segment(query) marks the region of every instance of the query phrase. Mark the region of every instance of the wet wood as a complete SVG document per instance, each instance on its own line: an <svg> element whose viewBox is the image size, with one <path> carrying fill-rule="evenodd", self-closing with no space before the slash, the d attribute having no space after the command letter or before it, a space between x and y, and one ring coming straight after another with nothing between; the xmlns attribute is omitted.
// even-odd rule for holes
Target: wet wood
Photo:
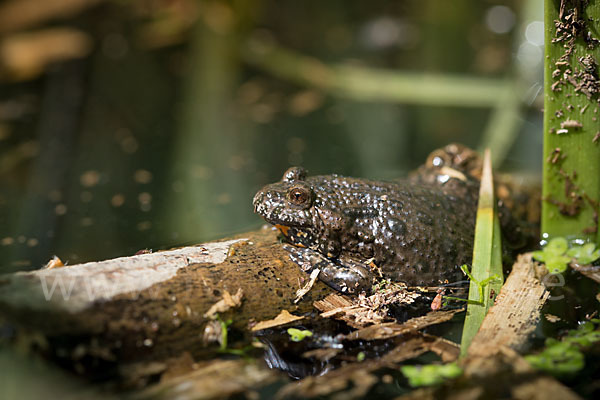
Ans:
<svg viewBox="0 0 600 400"><path fill-rule="evenodd" d="M0 276L0 317L20 331L40 336L46 344L46 351L53 357L68 358L75 364L89 356L111 363L123 363L172 358L187 350L194 358L205 357L210 350L202 342L202 333L209 320L207 313L211 307L223 299L225 291L233 295L241 289L243 293L240 307L226 311L221 316L222 320L232 319L231 330L239 332L246 340L250 334L248 323L274 318L284 309L297 314L312 310L312 302L332 292L319 281L298 305L292 302L307 276L289 258L278 242L276 233L269 227L227 240L162 252L137 255L99 262Z"/></svg>
<svg viewBox="0 0 600 400"><path fill-rule="evenodd" d="M381 379L372 372L385 368L393 370L398 369L401 363L407 360L412 359L428 352L433 352L450 361L454 361L458 357L459 349L457 345L432 335L424 334L420 332L408 333L404 339L398 341L397 345L381 357L366 360L359 362L348 362L338 368L323 375L305 377L299 381L286 384L277 393L275 398L280 399L303 397L301 398L309 398L329 395L333 398L348 399L362 398L369 390L374 385Z"/></svg>
<svg viewBox="0 0 600 400"><path fill-rule="evenodd" d="M600 283L600 266L588 265L580 265L576 263L571 263L570 265L574 270L595 281L599 283Z"/></svg>
<svg viewBox="0 0 600 400"><path fill-rule="evenodd" d="M468 355L486 357L498 352L503 347L507 347L517 351L521 349L535 329L540 317L540 309L549 297L549 293L535 275L535 269L530 252L519 256L512 270L495 302L494 306L490 309L469 348Z"/></svg>
<svg viewBox="0 0 600 400"><path fill-rule="evenodd" d="M463 309L454 309L456 310L437 311L433 311L423 316L413 318L401 324L390 322L370 326L351 332L344 337L349 340L377 340L386 339L411 332L417 331L432 325L442 323L451 320L456 314L465 310Z"/></svg>
<svg viewBox="0 0 600 400"><path fill-rule="evenodd" d="M275 327L284 325L289 323L298 321L304 319L304 317L300 316L293 315L286 310L282 310L279 315L275 318L270 320L264 321L259 322L251 328L252 332L257 331Z"/></svg>
<svg viewBox="0 0 600 400"><path fill-rule="evenodd" d="M276 372L268 369L261 364L240 359L236 360L215 360L195 365L195 370L188 374L171 378L137 393L132 398L137 399L211 399L224 398L241 393L246 393L247 396L253 394L258 398L256 390L273 382L278 376Z"/></svg>

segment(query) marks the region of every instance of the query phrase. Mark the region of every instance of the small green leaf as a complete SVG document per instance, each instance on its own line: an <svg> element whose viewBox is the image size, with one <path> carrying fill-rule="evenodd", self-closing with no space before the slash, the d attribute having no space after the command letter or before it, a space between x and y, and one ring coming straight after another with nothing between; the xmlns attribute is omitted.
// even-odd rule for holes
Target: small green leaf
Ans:
<svg viewBox="0 0 600 400"><path fill-rule="evenodd" d="M444 380L454 378L460 376L462 373L462 369L454 363L450 363L442 365L433 364L420 366L408 365L401 367L401 371L408 380L410 385L414 387L425 386L431 386L441 384Z"/></svg>
<svg viewBox="0 0 600 400"><path fill-rule="evenodd" d="M290 336L292 341L297 342L301 342L304 338L309 337L310 337L314 334L311 331L307 330L302 330L295 328L290 328L286 331Z"/></svg>
<svg viewBox="0 0 600 400"><path fill-rule="evenodd" d="M562 343L546 348L542 353L535 355L529 355L524 358L535 368L556 375L567 375L572 374L582 369L585 364L584 355L576 348L566 346Z"/></svg>
<svg viewBox="0 0 600 400"><path fill-rule="evenodd" d="M538 354L525 356L525 358L534 368L545 371L557 376L573 374L580 370L584 367L585 358L581 348L588 347L594 343L600 341L600 331L593 322L586 322L577 329L569 331L567 335L561 341L551 338L546 339L546 346L542 352Z"/></svg>
<svg viewBox="0 0 600 400"><path fill-rule="evenodd" d="M567 255L571 257L576 259L578 263L586 265L591 263L600 258L600 249L596 250L595 247L596 247L594 243L587 243L580 246L575 246L567 251Z"/></svg>
<svg viewBox="0 0 600 400"><path fill-rule="evenodd" d="M549 242L544 248L543 252L550 255L562 255L566 252L568 248L568 244L567 240L563 237L557 237L550 240Z"/></svg>
<svg viewBox="0 0 600 400"><path fill-rule="evenodd" d="M572 259L566 256L556 255L550 259L546 261L546 267L550 273L561 273L566 271L568 264Z"/></svg>
<svg viewBox="0 0 600 400"><path fill-rule="evenodd" d="M571 260L571 257L566 256L565 253L568 249L568 243L566 239L562 237L558 237L551 240L541 251L536 251L532 253L534 259L544 262L547 268L550 273L561 273L567 270L568 264Z"/></svg>
<svg viewBox="0 0 600 400"><path fill-rule="evenodd" d="M532 253L532 257L536 260L543 262L545 262L545 255L544 251L540 250L536 251L533 251Z"/></svg>
<svg viewBox="0 0 600 400"><path fill-rule="evenodd" d="M357 361L360 362L364 361L366 357L365 353L361 351L357 355Z"/></svg>

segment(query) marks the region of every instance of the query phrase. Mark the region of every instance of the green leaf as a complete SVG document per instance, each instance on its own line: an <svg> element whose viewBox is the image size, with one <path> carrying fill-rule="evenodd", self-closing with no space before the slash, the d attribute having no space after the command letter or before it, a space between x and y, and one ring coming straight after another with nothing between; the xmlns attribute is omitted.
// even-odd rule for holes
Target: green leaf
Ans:
<svg viewBox="0 0 600 400"><path fill-rule="evenodd" d="M499 219L496 211L493 186L492 170L489 151L485 151L484 164L482 174L475 231L472 269L470 276L470 284L467 310L461 342L461 356L466 355L470 343L477 332L489 308L493 305L495 298L491 293L499 293L503 282L501 238Z"/></svg>
<svg viewBox="0 0 600 400"><path fill-rule="evenodd" d="M571 257L576 259L578 263L585 265L590 264L599 258L600 258L600 249L595 249L596 247L594 243L586 243L586 244L578 246L573 247L567 251L567 255Z"/></svg>
<svg viewBox="0 0 600 400"><path fill-rule="evenodd" d="M544 248L543 253L550 255L564 255L568 248L568 244L567 240L563 237L557 237L550 240L549 242Z"/></svg>
<svg viewBox="0 0 600 400"><path fill-rule="evenodd" d="M567 270L568 264L572 259L566 256L560 256L558 255L546 261L546 267L550 273L561 273Z"/></svg>
<svg viewBox="0 0 600 400"><path fill-rule="evenodd" d="M567 268L570 261L571 263L571 257L565 255L568 249L568 243L566 239L562 237L558 237L550 240L550 242L540 251L536 251L532 253L533 258L537 260L545 263L546 267L550 273L563 273Z"/></svg>
<svg viewBox="0 0 600 400"><path fill-rule="evenodd" d="M530 355L524 357L534 368L556 375L568 375L573 374L582 369L585 365L585 357L580 351L572 347L566 346L561 343L547 348L542 353L535 355Z"/></svg>
<svg viewBox="0 0 600 400"><path fill-rule="evenodd" d="M525 356L525 358L534 368L545 371L557 376L566 375L571 375L584 368L585 358L581 349L590 346L594 343L600 341L600 330L597 330L594 322L589 321L581 325L577 329L569 331L567 335L560 341L552 338L546 339L546 346L542 352L538 354Z"/></svg>
<svg viewBox="0 0 600 400"><path fill-rule="evenodd" d="M310 331L308 330L302 330L295 328L290 328L286 331L290 336L292 341L297 342L303 341L306 337L310 337L314 334Z"/></svg>
<svg viewBox="0 0 600 400"><path fill-rule="evenodd" d="M401 371L408 380L410 385L414 387L427 386L431 386L440 384L445 380L454 378L460 376L463 371L456 363L450 363L441 365L434 364L419 366L407 365L401 367Z"/></svg>
<svg viewBox="0 0 600 400"><path fill-rule="evenodd" d="M543 262L545 262L545 253L541 250L537 250L539 251L533 251L532 253L532 257L536 260Z"/></svg>

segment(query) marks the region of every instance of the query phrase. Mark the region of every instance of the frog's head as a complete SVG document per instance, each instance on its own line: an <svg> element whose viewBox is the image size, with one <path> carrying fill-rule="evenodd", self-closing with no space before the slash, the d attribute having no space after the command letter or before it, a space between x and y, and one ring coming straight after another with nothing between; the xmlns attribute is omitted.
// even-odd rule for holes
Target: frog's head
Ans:
<svg viewBox="0 0 600 400"><path fill-rule="evenodd" d="M316 239L315 222L316 211L314 205L316 197L312 187L306 180L306 170L300 167L291 167L285 172L281 181L266 186L259 191L253 199L254 211L260 215L268 222L276 226L287 239L293 244L305 247L309 247L313 245Z"/></svg>

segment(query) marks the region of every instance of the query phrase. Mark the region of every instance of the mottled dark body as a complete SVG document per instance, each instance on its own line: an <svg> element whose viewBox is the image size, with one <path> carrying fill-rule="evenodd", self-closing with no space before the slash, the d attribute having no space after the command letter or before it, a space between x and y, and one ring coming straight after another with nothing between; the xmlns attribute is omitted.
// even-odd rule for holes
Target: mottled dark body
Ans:
<svg viewBox="0 0 600 400"><path fill-rule="evenodd" d="M436 285L445 281L453 282L463 279L459 266L471 263L478 185L453 178L438 184L410 181L385 182L331 175L318 176L306 178L302 168L291 168L286 172L282 181L267 186L257 193L254 199L255 211L269 222L278 226L289 242L299 247L286 246L292 259L308 271L314 268L321 269L320 278L336 289L351 292L369 289L374 278L382 277L415 285Z"/></svg>

